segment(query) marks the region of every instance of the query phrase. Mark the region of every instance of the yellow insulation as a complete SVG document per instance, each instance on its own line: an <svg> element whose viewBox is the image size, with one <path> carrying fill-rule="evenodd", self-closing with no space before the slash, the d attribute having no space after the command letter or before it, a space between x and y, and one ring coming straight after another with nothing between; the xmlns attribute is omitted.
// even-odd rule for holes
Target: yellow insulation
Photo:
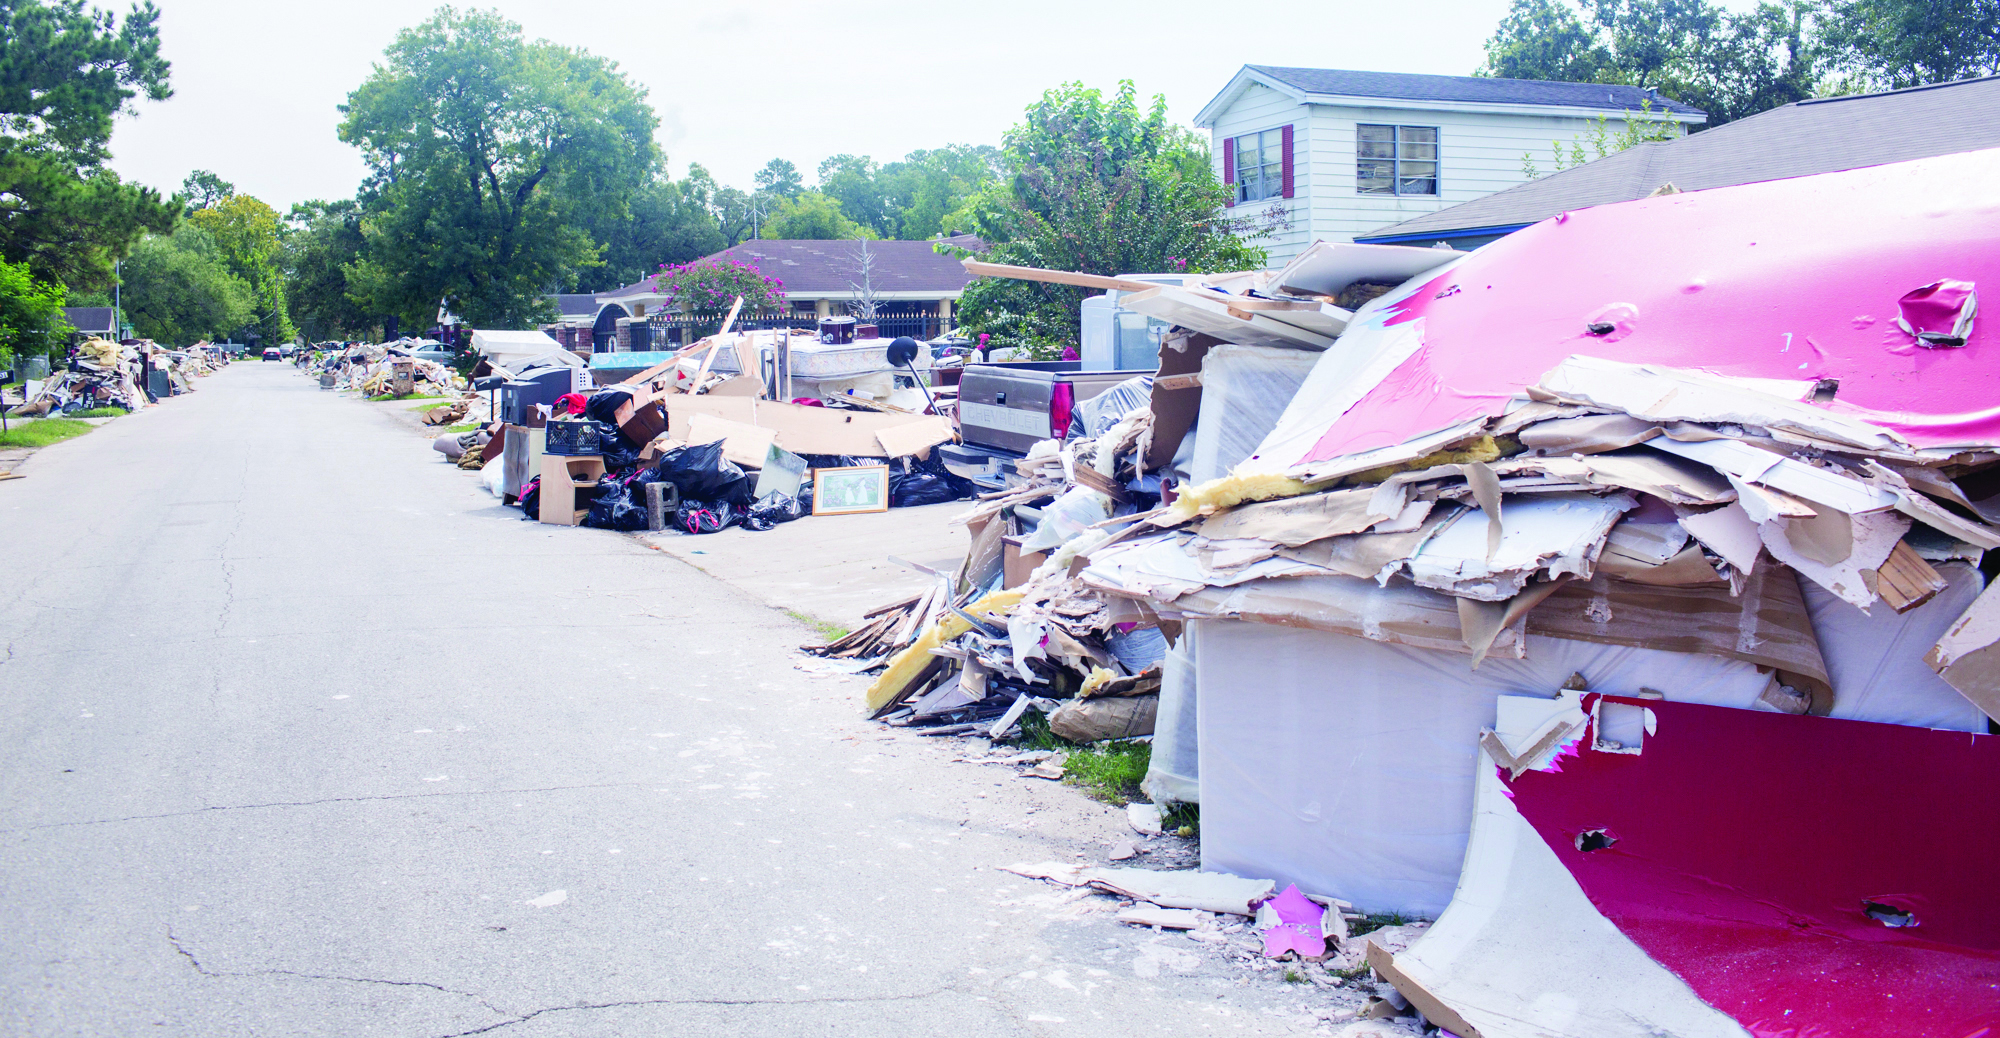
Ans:
<svg viewBox="0 0 2000 1038"><path fill-rule="evenodd" d="M970 625L955 613L947 612L908 647L892 659L889 665L865 693L866 710L870 717L898 698L932 661L931 650L957 638L971 629ZM1028 588L1021 587L994 592L967 606L964 611L977 618L986 619L1007 614L1019 603Z"/></svg>

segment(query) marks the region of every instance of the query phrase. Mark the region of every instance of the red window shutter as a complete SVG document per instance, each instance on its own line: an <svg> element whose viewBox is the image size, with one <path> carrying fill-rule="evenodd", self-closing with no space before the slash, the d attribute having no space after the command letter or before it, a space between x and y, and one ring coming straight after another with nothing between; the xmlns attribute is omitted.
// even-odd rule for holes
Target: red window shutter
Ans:
<svg viewBox="0 0 2000 1038"><path fill-rule="evenodd" d="M1223 142L1222 158L1223 166L1223 183L1227 186L1231 187L1230 198L1226 205L1233 207L1236 203L1233 187L1235 183L1234 163L1235 157L1234 138L1225 138Z"/></svg>
<svg viewBox="0 0 2000 1038"><path fill-rule="evenodd" d="M1288 124L1281 128L1282 151L1281 164L1281 195L1285 198L1293 198L1295 189L1294 180L1294 126Z"/></svg>

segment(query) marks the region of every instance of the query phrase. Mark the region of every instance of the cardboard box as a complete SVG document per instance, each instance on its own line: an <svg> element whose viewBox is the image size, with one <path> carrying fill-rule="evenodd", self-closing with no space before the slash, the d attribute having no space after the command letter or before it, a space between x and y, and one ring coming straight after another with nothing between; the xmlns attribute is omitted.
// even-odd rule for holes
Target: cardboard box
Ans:
<svg viewBox="0 0 2000 1038"><path fill-rule="evenodd" d="M1046 550L1024 554L1021 550L1021 538L1016 536L1002 537L1002 556L1003 588L1012 588L1025 583L1035 570L1047 560L1048 554Z"/></svg>

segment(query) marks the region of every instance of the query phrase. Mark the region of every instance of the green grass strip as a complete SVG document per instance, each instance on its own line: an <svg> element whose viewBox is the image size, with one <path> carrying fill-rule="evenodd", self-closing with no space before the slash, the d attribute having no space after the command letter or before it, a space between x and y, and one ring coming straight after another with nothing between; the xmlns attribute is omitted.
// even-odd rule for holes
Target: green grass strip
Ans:
<svg viewBox="0 0 2000 1038"><path fill-rule="evenodd" d="M8 431L0 434L0 448L42 448L86 433L95 428L87 422L65 418L57 418L16 422L11 419Z"/></svg>

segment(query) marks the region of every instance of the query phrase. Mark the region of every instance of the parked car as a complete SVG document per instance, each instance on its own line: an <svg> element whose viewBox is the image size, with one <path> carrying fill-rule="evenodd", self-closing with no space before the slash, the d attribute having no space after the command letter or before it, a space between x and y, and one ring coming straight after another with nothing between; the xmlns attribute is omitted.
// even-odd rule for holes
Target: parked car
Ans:
<svg viewBox="0 0 2000 1038"><path fill-rule="evenodd" d="M283 355L280 349L276 347L264 349L262 356L262 360L267 361L283 361Z"/></svg>

